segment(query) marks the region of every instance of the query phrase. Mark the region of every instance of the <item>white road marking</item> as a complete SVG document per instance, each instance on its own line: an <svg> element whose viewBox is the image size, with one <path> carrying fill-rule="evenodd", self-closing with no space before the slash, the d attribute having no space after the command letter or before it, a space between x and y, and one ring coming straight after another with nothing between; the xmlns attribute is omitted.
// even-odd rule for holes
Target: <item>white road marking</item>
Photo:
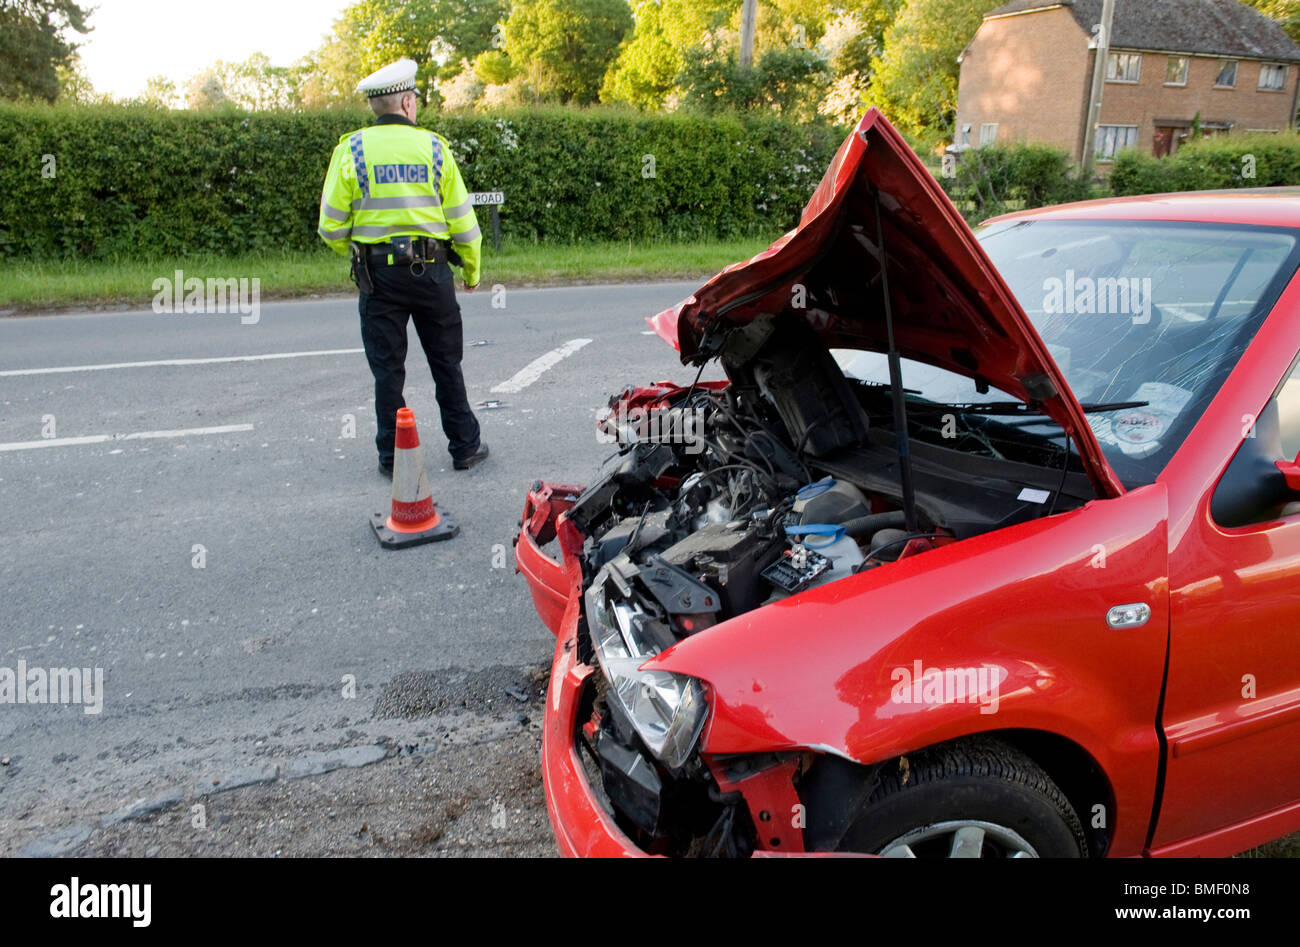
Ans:
<svg viewBox="0 0 1300 947"><path fill-rule="evenodd" d="M201 428L136 432L124 434L104 434L73 437L44 439L33 441L0 443L0 452L27 450L54 447L76 446L99 443L136 440L178 438L184 437L233 433L252 431L255 427L251 424L230 425Z"/></svg>
<svg viewBox="0 0 1300 947"><path fill-rule="evenodd" d="M327 350L236 356L161 360L25 369L0 370L0 377L6 377L100 371L133 368L164 367L262 361L321 356L346 355L364 353L364 348Z"/></svg>
<svg viewBox="0 0 1300 947"><path fill-rule="evenodd" d="M518 393L535 382L547 371L563 360L589 344L593 340L584 338L572 340L532 361L508 380L491 388L491 393Z"/></svg>

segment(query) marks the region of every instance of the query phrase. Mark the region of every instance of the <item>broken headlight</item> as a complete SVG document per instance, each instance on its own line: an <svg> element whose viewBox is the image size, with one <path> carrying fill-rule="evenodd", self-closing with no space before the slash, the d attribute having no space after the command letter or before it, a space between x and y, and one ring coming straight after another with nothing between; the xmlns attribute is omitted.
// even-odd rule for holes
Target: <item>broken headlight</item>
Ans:
<svg viewBox="0 0 1300 947"><path fill-rule="evenodd" d="M642 670L641 666L660 651L641 630L647 614L633 602L608 600L605 589L605 573L603 569L593 582L586 595L586 610L593 646L609 687L609 695L652 753L669 768L678 768L687 760L696 745L706 719L708 707L701 682L688 676L657 670Z"/></svg>

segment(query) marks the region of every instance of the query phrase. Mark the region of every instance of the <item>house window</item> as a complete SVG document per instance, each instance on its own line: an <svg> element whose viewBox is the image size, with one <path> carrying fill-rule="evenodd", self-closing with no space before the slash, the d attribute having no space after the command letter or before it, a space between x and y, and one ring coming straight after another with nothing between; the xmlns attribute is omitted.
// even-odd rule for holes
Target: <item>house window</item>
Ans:
<svg viewBox="0 0 1300 947"><path fill-rule="evenodd" d="M1096 157L1100 160L1111 160L1119 151L1137 146L1138 136L1138 126L1118 125L1100 125L1097 132L1096 147Z"/></svg>
<svg viewBox="0 0 1300 947"><path fill-rule="evenodd" d="M1220 88L1235 88L1238 64L1237 60L1223 60L1220 65L1220 69L1215 82L1215 87Z"/></svg>
<svg viewBox="0 0 1300 947"><path fill-rule="evenodd" d="M997 123L986 123L980 125L980 145L981 147L993 144L996 140L999 126Z"/></svg>
<svg viewBox="0 0 1300 947"><path fill-rule="evenodd" d="M1185 86L1187 82L1189 63L1189 58L1172 56L1168 58L1166 74L1165 85L1178 86Z"/></svg>
<svg viewBox="0 0 1300 947"><path fill-rule="evenodd" d="M1106 80L1112 82L1136 83L1140 80L1141 62L1141 54L1135 53L1110 53L1108 58L1106 72Z"/></svg>
<svg viewBox="0 0 1300 947"><path fill-rule="evenodd" d="M1282 91L1286 85L1288 66L1280 64L1265 64L1261 66L1258 89L1266 91Z"/></svg>

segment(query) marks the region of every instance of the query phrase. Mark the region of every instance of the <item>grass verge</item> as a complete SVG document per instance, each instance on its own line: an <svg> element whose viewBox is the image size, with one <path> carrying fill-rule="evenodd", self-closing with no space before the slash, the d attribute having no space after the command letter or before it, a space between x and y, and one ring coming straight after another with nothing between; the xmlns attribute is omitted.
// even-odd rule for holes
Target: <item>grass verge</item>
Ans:
<svg viewBox="0 0 1300 947"><path fill-rule="evenodd" d="M185 277L259 278L262 300L354 291L345 260L324 248L319 250L273 255L173 257L148 260L64 261L5 261L0 264L0 312L19 313L103 305L149 306L154 296L153 282L160 277L173 278L176 270L183 270ZM651 243L609 242L578 244L506 244L499 255L485 244L482 286L500 283L508 286L707 277L728 264L751 256L767 246L769 239L751 238L713 242Z"/></svg>

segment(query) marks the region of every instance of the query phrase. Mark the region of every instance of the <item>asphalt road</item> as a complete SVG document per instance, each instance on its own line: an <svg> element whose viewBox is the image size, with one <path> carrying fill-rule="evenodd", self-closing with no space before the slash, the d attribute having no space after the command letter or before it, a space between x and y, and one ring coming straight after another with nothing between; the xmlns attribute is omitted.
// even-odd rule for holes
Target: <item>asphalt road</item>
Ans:
<svg viewBox="0 0 1300 947"><path fill-rule="evenodd" d="M429 373L412 332L406 395L419 423L435 500L462 525L453 542L398 552L381 551L367 524L370 513L388 508L389 485L375 470L372 386L359 338L355 298L262 304L256 325L230 315L126 313L0 319L0 668L103 668L103 712L88 715L81 706L0 704L0 855L60 828L177 786L188 792L232 772L347 745L413 746L454 732L464 714L540 720L537 670L548 664L553 640L537 619L510 552L526 486L536 477L584 482L610 449L595 438L594 414L622 384L689 376L670 347L648 333L643 319L690 294L694 282L509 291L463 295L469 400L502 404L477 411L492 457L470 473L452 471L440 430ZM543 370L520 371L556 349L566 353ZM238 357L320 352L287 358L213 361ZM492 391L513 379L520 390Z"/></svg>

